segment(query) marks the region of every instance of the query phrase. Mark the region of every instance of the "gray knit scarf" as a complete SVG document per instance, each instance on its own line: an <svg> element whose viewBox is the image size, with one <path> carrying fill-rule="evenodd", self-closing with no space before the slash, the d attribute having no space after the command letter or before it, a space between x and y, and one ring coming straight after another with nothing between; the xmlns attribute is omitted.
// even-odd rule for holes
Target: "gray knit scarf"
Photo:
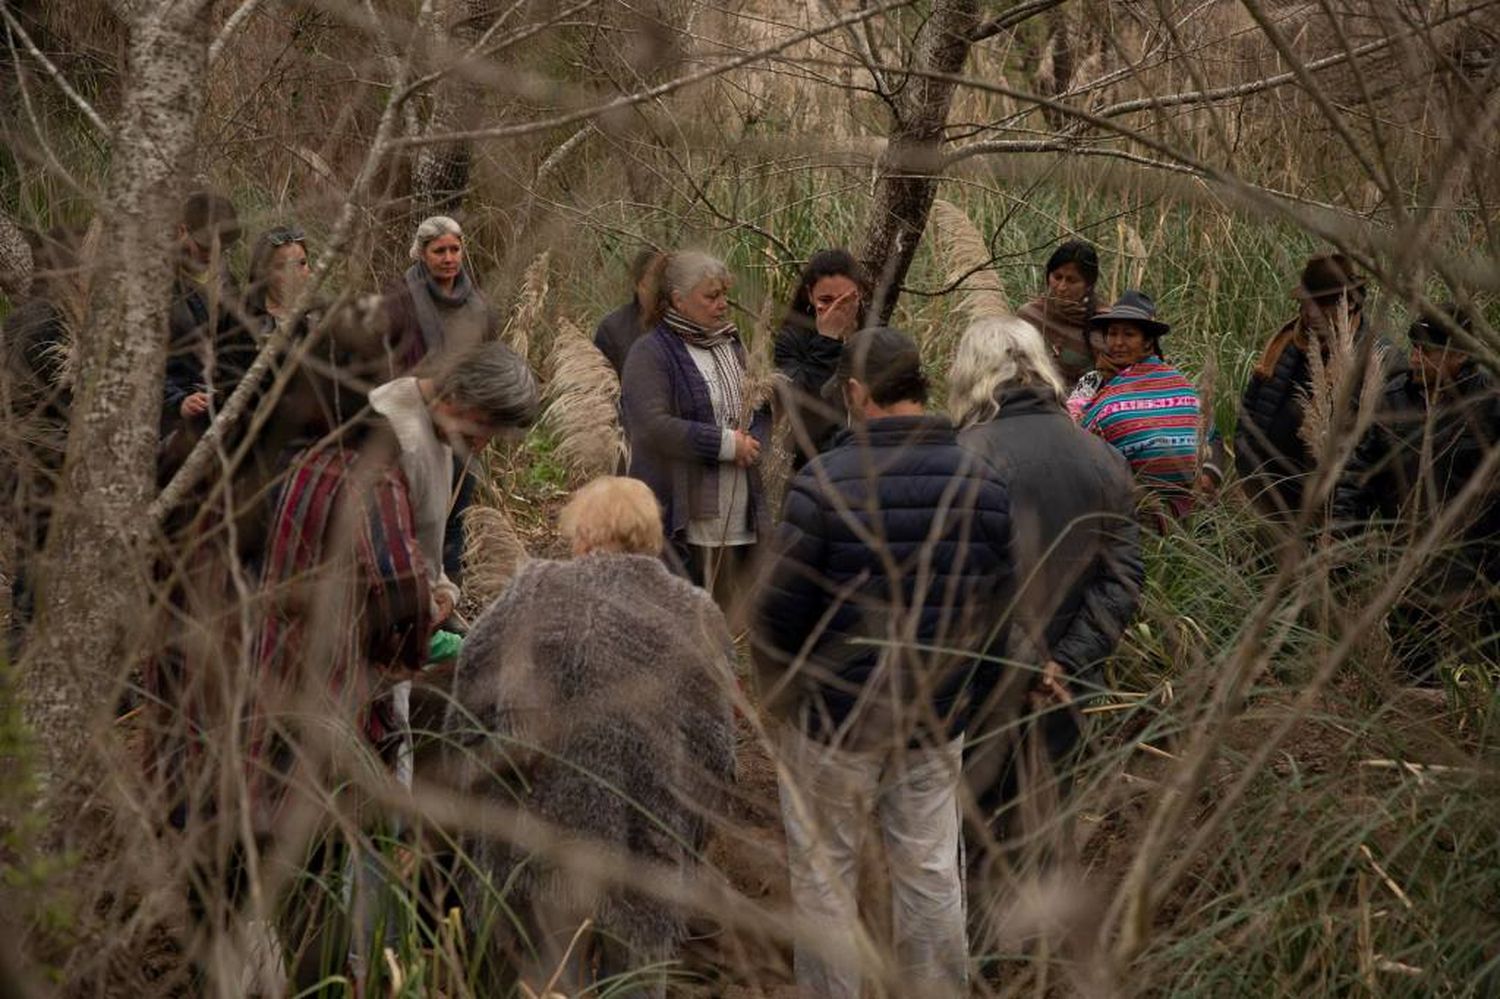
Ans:
<svg viewBox="0 0 1500 999"><path fill-rule="evenodd" d="M438 309L439 304L451 308L463 305L471 295L473 286L466 272L460 269L451 293L444 292L432 279L424 264L418 260L405 273L405 282L413 300L416 316L426 352L436 354L444 345L444 327Z"/></svg>
<svg viewBox="0 0 1500 999"><path fill-rule="evenodd" d="M744 368L736 351L737 337L734 325L729 323L715 330L710 330L686 318L675 310L669 308L663 318L665 325L691 346L706 350L710 353L715 380L720 390L720 396L724 401L725 412L717 415L721 423L732 429L739 428L742 420Z"/></svg>

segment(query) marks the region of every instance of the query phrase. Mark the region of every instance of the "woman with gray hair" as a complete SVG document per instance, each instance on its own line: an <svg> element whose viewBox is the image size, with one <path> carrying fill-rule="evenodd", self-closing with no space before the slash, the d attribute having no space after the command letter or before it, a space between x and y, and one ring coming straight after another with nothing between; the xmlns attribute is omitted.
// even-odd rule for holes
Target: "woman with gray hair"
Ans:
<svg viewBox="0 0 1500 999"><path fill-rule="evenodd" d="M767 521L757 462L769 435L769 415L746 397L746 353L728 313L731 278L724 262L705 253L691 251L670 253L657 261L646 277L650 308L645 318L652 331L632 345L621 382L624 422L631 449L630 476L648 484L661 505L669 559L692 581L726 598L725 584L741 577Z"/></svg>
<svg viewBox="0 0 1500 999"><path fill-rule="evenodd" d="M1039 734L1053 760L1066 755L1080 736L1074 700L1098 688L1099 672L1135 611L1144 573L1134 512L1132 475L1121 456L1111 447L1076 426L1063 409L1064 387L1041 334L1027 321L1010 317L975 321L962 336L949 377L949 406L963 445L996 467L1007 484L1011 507L1012 553L1016 570L1012 659L1033 669L1011 675L985 697L970 727L972 750L964 763L970 788L985 817L1006 813L1018 791L1015 749L1026 732ZM1026 703L1034 714L1033 724L1017 727L1013 722ZM984 739L986 733L1003 733L1001 738Z"/></svg>
<svg viewBox="0 0 1500 999"><path fill-rule="evenodd" d="M407 373L427 359L446 353L457 353L498 338L499 326L495 311L475 285L465 262L463 231L458 222L447 216L432 216L419 223L408 254L412 263L401 279L387 289L388 346L392 377Z"/></svg>

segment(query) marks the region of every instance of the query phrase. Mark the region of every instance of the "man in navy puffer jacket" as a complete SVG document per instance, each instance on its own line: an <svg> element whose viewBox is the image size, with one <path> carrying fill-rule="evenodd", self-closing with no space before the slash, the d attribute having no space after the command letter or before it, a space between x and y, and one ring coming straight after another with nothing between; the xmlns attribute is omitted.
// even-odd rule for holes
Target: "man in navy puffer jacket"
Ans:
<svg viewBox="0 0 1500 999"><path fill-rule="evenodd" d="M786 720L782 753L792 780L781 787L793 895L799 914L819 929L798 942L795 973L805 995L858 996L862 979L855 947L857 860L870 812L876 813L890 859L897 946L903 972L921 995L958 994L966 981L966 950L958 849L960 756L971 688L996 666L981 654L1001 641L1011 575L1009 506L1005 487L994 469L959 446L951 422L925 413L927 386L915 341L899 331L879 327L851 336L825 393L841 393L853 426L802 470L788 489L772 567L759 604L754 638L764 706Z"/></svg>

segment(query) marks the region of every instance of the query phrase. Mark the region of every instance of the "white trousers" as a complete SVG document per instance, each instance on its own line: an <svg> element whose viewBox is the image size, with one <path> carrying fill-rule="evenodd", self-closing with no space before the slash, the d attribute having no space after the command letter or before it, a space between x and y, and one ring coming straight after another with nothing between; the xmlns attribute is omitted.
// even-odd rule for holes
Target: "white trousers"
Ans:
<svg viewBox="0 0 1500 999"><path fill-rule="evenodd" d="M794 786L782 781L780 795L787 840L792 898L798 915L807 922L807 932L799 934L795 951L796 980L804 996L858 999L861 993L863 961L857 949L859 919L856 899L859 855L873 813L883 836L889 858L897 961L904 984L932 997L962 994L967 978L967 947L960 859L960 819L958 797L963 737L935 749L896 748L854 752L828 747L789 729L782 738L784 758ZM811 936L825 943L824 949L811 946Z"/></svg>

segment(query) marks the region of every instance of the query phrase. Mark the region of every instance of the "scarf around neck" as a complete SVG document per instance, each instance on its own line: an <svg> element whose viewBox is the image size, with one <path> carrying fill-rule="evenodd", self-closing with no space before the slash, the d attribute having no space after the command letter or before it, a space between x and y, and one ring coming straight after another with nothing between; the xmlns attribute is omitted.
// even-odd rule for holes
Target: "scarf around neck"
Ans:
<svg viewBox="0 0 1500 999"><path fill-rule="evenodd" d="M707 329L669 308L663 318L663 323L689 346L707 351L711 357L714 379L724 404L725 413L717 414L721 423L730 428L739 428L742 422L744 369L735 348L738 342L734 325L730 322L714 330Z"/></svg>
<svg viewBox="0 0 1500 999"><path fill-rule="evenodd" d="M416 316L426 351L430 354L441 349L444 342L444 327L437 307L456 308L466 304L473 292L473 285L465 271L460 270L451 293L443 291L431 277L424 264L419 261L412 264L405 274L405 282L413 300Z"/></svg>

